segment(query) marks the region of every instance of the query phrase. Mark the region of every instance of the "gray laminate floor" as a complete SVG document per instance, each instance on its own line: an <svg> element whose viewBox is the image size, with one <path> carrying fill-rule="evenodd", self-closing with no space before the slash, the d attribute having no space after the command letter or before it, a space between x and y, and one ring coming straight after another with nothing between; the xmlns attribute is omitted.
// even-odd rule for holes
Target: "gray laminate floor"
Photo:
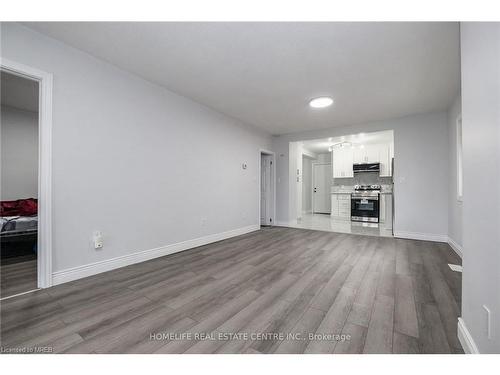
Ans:
<svg viewBox="0 0 500 375"><path fill-rule="evenodd" d="M457 319L460 314L461 274L451 271L446 263L461 263L459 259L446 244L285 228L270 228L238 237L3 301L1 307L1 336L3 348L50 347L56 352L79 353L462 353L457 336Z"/></svg>
<svg viewBox="0 0 500 375"><path fill-rule="evenodd" d="M29 255L15 258L2 259L0 262L0 298L4 298L32 290L37 289L37 261L36 256Z"/></svg>

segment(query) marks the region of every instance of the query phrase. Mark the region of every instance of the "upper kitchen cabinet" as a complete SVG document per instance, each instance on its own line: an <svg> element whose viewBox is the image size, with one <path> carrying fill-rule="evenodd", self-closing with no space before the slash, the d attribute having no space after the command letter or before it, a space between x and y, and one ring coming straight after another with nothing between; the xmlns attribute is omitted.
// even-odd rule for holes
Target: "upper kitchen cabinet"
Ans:
<svg viewBox="0 0 500 375"><path fill-rule="evenodd" d="M353 171L354 155L352 147L340 147L342 148L337 148L332 151L333 178L351 178L354 176Z"/></svg>
<svg viewBox="0 0 500 375"><path fill-rule="evenodd" d="M388 145L381 145L379 152L380 172L380 176L385 177L392 176L392 150L390 146Z"/></svg>
<svg viewBox="0 0 500 375"><path fill-rule="evenodd" d="M386 144L379 144L377 145L365 145L362 147L355 147L353 151L353 157L354 163L358 164L365 163L380 163L380 176L384 177L392 175L391 164L392 154L390 145Z"/></svg>
<svg viewBox="0 0 500 375"><path fill-rule="evenodd" d="M356 147L353 149L354 159L354 163L358 164L363 163L376 163L380 161L380 145L366 145L362 147Z"/></svg>

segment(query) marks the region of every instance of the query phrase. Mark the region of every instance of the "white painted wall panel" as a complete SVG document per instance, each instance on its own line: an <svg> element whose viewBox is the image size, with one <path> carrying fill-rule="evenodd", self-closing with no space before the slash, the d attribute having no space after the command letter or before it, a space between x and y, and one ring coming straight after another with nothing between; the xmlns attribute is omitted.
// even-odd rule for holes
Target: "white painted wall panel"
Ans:
<svg viewBox="0 0 500 375"><path fill-rule="evenodd" d="M271 148L270 136L84 53L17 24L1 23L2 57L52 73L54 77L53 142L54 272L86 264L252 225L258 225L259 193L258 179L261 148ZM96 252L90 244L92 232L98 229L104 233L104 248ZM242 170L242 162L248 163L248 169Z"/></svg>
<svg viewBox="0 0 500 375"><path fill-rule="evenodd" d="M500 353L500 213L500 171L500 23L461 23L462 105L463 146L464 154L463 235L462 317L467 327L481 353ZM486 305L491 312L491 330L489 339L487 333L487 314L482 305Z"/></svg>
<svg viewBox="0 0 500 375"><path fill-rule="evenodd" d="M34 112L26 111L6 106L1 106L1 127L0 131L1 145L1 185L0 189L1 195L1 200L13 200L27 198L38 198L38 114Z"/></svg>

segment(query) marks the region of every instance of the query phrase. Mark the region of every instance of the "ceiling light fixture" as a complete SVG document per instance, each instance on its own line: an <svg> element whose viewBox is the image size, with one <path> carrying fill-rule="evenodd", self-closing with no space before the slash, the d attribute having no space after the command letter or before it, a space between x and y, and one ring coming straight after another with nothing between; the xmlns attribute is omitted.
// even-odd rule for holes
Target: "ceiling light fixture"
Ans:
<svg viewBox="0 0 500 375"><path fill-rule="evenodd" d="M337 142L339 143L332 144L329 149L329 151L331 151L330 149L339 148L350 147L354 147L354 145L350 142Z"/></svg>
<svg viewBox="0 0 500 375"><path fill-rule="evenodd" d="M311 100L310 99L309 105L313 108L325 108L332 105L333 103L333 99L329 97L319 97Z"/></svg>

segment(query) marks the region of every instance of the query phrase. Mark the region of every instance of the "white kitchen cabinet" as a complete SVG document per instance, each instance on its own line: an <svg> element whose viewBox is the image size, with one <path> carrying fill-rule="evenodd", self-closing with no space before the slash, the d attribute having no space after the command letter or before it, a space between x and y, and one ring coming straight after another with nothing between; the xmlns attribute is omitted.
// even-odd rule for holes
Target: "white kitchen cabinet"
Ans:
<svg viewBox="0 0 500 375"><path fill-rule="evenodd" d="M386 215L386 199L387 199L385 194L380 194L379 211L379 222L381 223L385 223Z"/></svg>
<svg viewBox="0 0 500 375"><path fill-rule="evenodd" d="M380 176L385 177L390 176L392 175L391 166L391 161L392 157L391 156L390 147L387 145L382 145L379 149L379 154L380 172Z"/></svg>
<svg viewBox="0 0 500 375"><path fill-rule="evenodd" d="M353 162L357 164L368 163L380 163L380 176L385 177L392 175L391 166L392 153L390 145L386 144L381 144L379 145L366 145L362 148L358 146L354 148L353 153Z"/></svg>
<svg viewBox="0 0 500 375"><path fill-rule="evenodd" d="M331 216L335 218L339 217L339 211L338 198L338 194L331 194Z"/></svg>
<svg viewBox="0 0 500 375"><path fill-rule="evenodd" d="M379 162L380 158L379 152L380 146L378 145L366 145L362 147L358 146L353 148L353 152L354 158L353 156L354 163L358 164L367 163L375 163Z"/></svg>
<svg viewBox="0 0 500 375"><path fill-rule="evenodd" d="M353 178L353 170L354 156L352 147L341 147L343 148L334 149L332 153L333 160L332 164L333 168L333 178Z"/></svg>
<svg viewBox="0 0 500 375"><path fill-rule="evenodd" d="M392 150L390 144L379 144L375 145L366 145L362 148L358 146L356 147L345 147L333 149L332 156L333 178L350 178L354 177L352 164L373 163L380 163L380 176L385 177L392 176L391 164L392 156Z"/></svg>
<svg viewBox="0 0 500 375"><path fill-rule="evenodd" d="M331 203L331 216L336 219L350 220L351 198L351 194L332 194Z"/></svg>
<svg viewBox="0 0 500 375"><path fill-rule="evenodd" d="M385 196L385 219L386 227L388 228L392 228L393 214L393 198L392 194L389 194Z"/></svg>
<svg viewBox="0 0 500 375"><path fill-rule="evenodd" d="M380 205L379 222L382 223L386 223L386 227L391 227L392 225L392 194L381 194L380 197Z"/></svg>
<svg viewBox="0 0 500 375"><path fill-rule="evenodd" d="M365 163L365 152L364 148L356 147L354 147L353 150L353 162L356 164L360 164Z"/></svg>
<svg viewBox="0 0 500 375"><path fill-rule="evenodd" d="M368 163L375 163L380 162L380 145L368 145L364 147L365 153L365 161Z"/></svg>

